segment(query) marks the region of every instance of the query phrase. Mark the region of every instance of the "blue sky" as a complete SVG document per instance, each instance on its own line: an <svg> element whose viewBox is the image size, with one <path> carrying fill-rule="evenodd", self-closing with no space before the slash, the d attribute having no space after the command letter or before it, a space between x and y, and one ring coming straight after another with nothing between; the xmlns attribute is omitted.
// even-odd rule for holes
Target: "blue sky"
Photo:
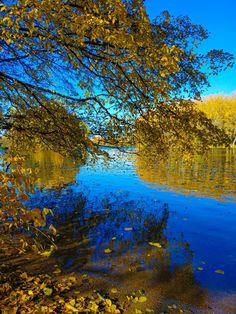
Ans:
<svg viewBox="0 0 236 314"><path fill-rule="evenodd" d="M231 53L236 57L236 0L146 0L145 2L148 13L151 19L159 15L162 11L167 10L173 15L186 15L190 17L193 23L202 25L210 32L210 36L199 48L202 53L212 49L222 49ZM227 94L231 94L232 92L236 92L236 64L233 68L228 70L215 77L211 77L210 81L211 86L205 94L205 95L222 93Z"/></svg>

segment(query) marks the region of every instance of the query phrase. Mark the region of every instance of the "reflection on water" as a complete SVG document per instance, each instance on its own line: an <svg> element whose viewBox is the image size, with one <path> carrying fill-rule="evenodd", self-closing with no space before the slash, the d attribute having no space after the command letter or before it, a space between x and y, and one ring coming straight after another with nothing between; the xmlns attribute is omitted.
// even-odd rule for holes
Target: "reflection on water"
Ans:
<svg viewBox="0 0 236 314"><path fill-rule="evenodd" d="M34 153L30 153L26 163L27 166L33 168L37 170L37 180L36 182L39 187L48 188L56 188L74 182L76 173L78 173L79 169L75 162L69 159L64 157L58 153L46 149L44 150L38 150Z"/></svg>
<svg viewBox="0 0 236 314"><path fill-rule="evenodd" d="M193 255L189 244L180 236L179 238L169 237L167 232L169 213L168 205L151 200L125 200L129 196L124 193L110 193L106 199L92 199L81 194L76 194L70 189L63 191L63 194L52 191L33 201L31 205L43 203L50 207L55 206L55 198L60 205L55 212L55 224L60 234L56 243L59 249L44 265L48 270L55 264L71 272L80 272L110 278L115 286L120 288L129 286L133 291L141 289L146 291L154 306L158 298L169 298L198 307L206 307L208 294L206 289L203 289L194 276ZM151 212L144 210L147 206L152 208ZM65 211L67 204L71 204L69 210Z"/></svg>
<svg viewBox="0 0 236 314"><path fill-rule="evenodd" d="M147 182L165 186L183 193L189 193L193 192L199 195L211 196L215 198L229 197L235 200L236 194L236 151L232 149L215 148L210 150L206 155L196 157L191 161L187 161L182 159L177 156L173 156L166 161L162 162L158 162L143 155L136 157L136 170L141 179Z"/></svg>
<svg viewBox="0 0 236 314"><path fill-rule="evenodd" d="M38 182L42 189L32 197L29 206L54 208L56 222L60 235L57 240L59 249L47 262L49 270L51 264L57 264L70 271L85 272L106 278L123 286L141 287L151 293L155 299L157 294L163 298L168 297L190 304L204 307L208 299L208 294L227 292L235 296L236 288L236 274L235 270L236 256L236 208L234 200L236 195L236 155L233 151L213 150L204 157L200 157L190 164L179 161L170 160L165 164L158 166L140 156L135 160L116 157L117 151L113 148L111 152L114 159L110 164L105 166L98 161L95 167L85 166L79 168L70 161L49 152L33 155L28 162L39 167ZM187 195L189 191L197 191L196 195ZM219 269L224 271L224 275L217 273ZM149 243L158 243L160 247L152 245ZM163 189L160 185L165 185L168 189ZM174 193L174 189L184 193ZM60 185L60 189L51 189ZM226 196L231 198L228 203Z"/></svg>
<svg viewBox="0 0 236 314"><path fill-rule="evenodd" d="M194 194L202 196L208 196L220 199L236 200L236 149L230 149L216 148L211 150L205 155L201 156L197 156L192 160L186 160L182 159L177 156L173 156L166 161L156 161L147 157L147 155L137 155L133 160L135 164L135 171L141 180L150 184L154 184L153 187L162 186L172 190L187 194ZM79 171L79 166L76 162L64 157L57 153L47 150L39 150L35 153L31 153L27 161L27 165L37 169L37 183L40 188L55 188L75 182L75 178ZM108 165L100 164L99 167L108 167L110 172L124 173L128 164L130 167L130 159L125 155L112 150L110 153L114 160Z"/></svg>

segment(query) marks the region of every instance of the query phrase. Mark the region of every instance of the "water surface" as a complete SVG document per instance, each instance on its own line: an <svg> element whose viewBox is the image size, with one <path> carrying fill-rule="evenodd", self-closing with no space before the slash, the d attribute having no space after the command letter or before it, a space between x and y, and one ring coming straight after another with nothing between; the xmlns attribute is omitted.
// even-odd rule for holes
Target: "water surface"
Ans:
<svg viewBox="0 0 236 314"><path fill-rule="evenodd" d="M38 182L40 189L31 202L32 206L46 206L54 208L57 215L57 223L62 235L57 239L61 247L54 257L61 266L71 271L86 272L96 275L107 276L118 282L140 286L153 291L159 290L164 296L199 306L205 303L209 295L229 296L235 302L236 286L236 154L234 150L212 149L206 156L198 157L190 163L174 157L161 164L140 156L133 157L119 152L115 149L108 149L113 159L108 164L99 159L96 164L89 164L82 167L51 152L33 155L28 162L39 169Z"/></svg>

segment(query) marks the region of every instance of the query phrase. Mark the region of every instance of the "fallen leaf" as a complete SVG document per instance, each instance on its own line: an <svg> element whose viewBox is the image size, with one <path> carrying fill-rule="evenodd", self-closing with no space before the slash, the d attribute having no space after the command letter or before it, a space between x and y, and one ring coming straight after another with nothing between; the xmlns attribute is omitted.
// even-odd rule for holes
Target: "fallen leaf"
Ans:
<svg viewBox="0 0 236 314"><path fill-rule="evenodd" d="M61 273L61 270L58 268L53 271L54 274L57 274Z"/></svg>
<svg viewBox="0 0 236 314"><path fill-rule="evenodd" d="M43 291L46 296L50 296L52 294L53 290L52 288L47 288L47 287L43 289Z"/></svg>
<svg viewBox="0 0 236 314"><path fill-rule="evenodd" d="M215 273L219 274L224 275L224 271L220 269L216 270L215 269Z"/></svg>
<svg viewBox="0 0 236 314"><path fill-rule="evenodd" d="M113 251L109 248L108 248L104 250L104 253L109 254Z"/></svg>
<svg viewBox="0 0 236 314"><path fill-rule="evenodd" d="M117 293L119 291L115 288L112 288L111 291L111 293Z"/></svg>
<svg viewBox="0 0 236 314"><path fill-rule="evenodd" d="M150 245L154 246L158 248L162 248L162 245L159 243L149 242L149 246Z"/></svg>
<svg viewBox="0 0 236 314"><path fill-rule="evenodd" d="M145 296L140 296L138 300L138 302L142 303L147 301L147 297Z"/></svg>

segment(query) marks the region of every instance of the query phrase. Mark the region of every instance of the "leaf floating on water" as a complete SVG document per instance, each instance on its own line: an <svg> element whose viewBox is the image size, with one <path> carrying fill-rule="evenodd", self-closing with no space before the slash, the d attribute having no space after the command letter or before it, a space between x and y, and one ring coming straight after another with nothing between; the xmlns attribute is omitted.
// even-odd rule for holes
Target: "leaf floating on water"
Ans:
<svg viewBox="0 0 236 314"><path fill-rule="evenodd" d="M104 253L109 254L113 251L109 248L108 248L104 250Z"/></svg>
<svg viewBox="0 0 236 314"><path fill-rule="evenodd" d="M202 271L204 269L202 267L198 267L197 270Z"/></svg>
<svg viewBox="0 0 236 314"><path fill-rule="evenodd" d="M158 248L162 248L162 245L160 243L148 242L150 246L151 245L154 246Z"/></svg>
<svg viewBox="0 0 236 314"><path fill-rule="evenodd" d="M131 227L127 227L123 229L126 231L132 231L134 229Z"/></svg>
<svg viewBox="0 0 236 314"><path fill-rule="evenodd" d="M216 270L215 269L215 273L219 274L224 275L224 271L220 269Z"/></svg>

